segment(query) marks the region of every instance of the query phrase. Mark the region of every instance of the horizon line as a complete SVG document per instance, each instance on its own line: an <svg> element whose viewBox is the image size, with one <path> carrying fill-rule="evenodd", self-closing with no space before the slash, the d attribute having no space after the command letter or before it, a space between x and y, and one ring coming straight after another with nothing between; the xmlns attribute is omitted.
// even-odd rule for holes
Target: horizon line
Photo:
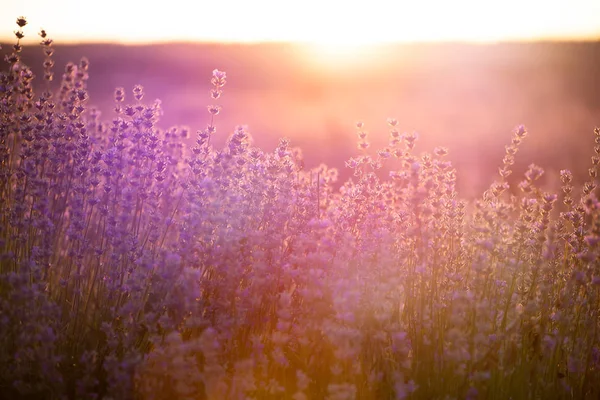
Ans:
<svg viewBox="0 0 600 400"><path fill-rule="evenodd" d="M309 46L319 46L323 44L312 41L288 40L283 39L277 40L244 40L184 39L175 38L147 40L120 40L102 39L80 40L63 40L53 38L53 46L103 45L132 46L175 45L286 45ZM453 44L470 45L513 44L554 44L577 43L600 43L600 34L596 36L546 37L522 38L488 39L475 40L471 39L447 39L437 40L433 39L397 40L384 41L369 43L361 43L349 46L364 47L381 47L399 45L449 45ZM0 44L4 46L13 46L16 42L13 37L0 36ZM39 46L39 41L31 42L27 36L20 43L23 47ZM336 47L337 43L326 43L327 46ZM349 44L339 44L340 47L347 47Z"/></svg>

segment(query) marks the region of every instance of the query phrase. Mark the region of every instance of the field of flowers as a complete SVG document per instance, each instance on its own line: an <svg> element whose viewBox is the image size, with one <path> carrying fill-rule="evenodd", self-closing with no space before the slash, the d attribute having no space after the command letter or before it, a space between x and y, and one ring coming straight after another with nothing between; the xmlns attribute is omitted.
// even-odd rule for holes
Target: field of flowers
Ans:
<svg viewBox="0 0 600 400"><path fill-rule="evenodd" d="M19 58L26 19L19 17L15 45L0 80L0 399L597 399L600 395L600 207L595 184L600 158L600 130L596 128L588 182L574 188L571 171L561 170L561 193L544 193L535 182L545 171L532 164L513 195L507 179L526 130L521 125L514 130L497 175L479 201L461 201L455 189L456 172L444 157L449 150L437 147L432 154L418 154L416 133L401 133L398 121L389 118L389 146L373 151L364 125L357 122L358 154L346 162L354 177L334 190L337 171L324 166L305 171L301 152L283 138L271 153L254 147L246 126L237 127L222 149L211 146L211 137L226 134L217 131L220 97L226 82L226 72L213 70L209 126L197 132L193 148L183 144L192 132L182 128L158 129L161 102L145 103L143 87L115 89L115 114L105 119L87 102L88 60L66 65L58 92L49 89L54 74L52 40L40 31L47 89L38 95L32 90L33 73ZM393 169L389 176L381 173L383 164Z"/></svg>

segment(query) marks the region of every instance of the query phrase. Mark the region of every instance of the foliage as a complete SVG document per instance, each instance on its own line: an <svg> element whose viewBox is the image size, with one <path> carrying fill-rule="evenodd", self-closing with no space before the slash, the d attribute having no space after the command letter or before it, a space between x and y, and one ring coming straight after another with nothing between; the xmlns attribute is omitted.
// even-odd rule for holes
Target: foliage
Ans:
<svg viewBox="0 0 600 400"><path fill-rule="evenodd" d="M544 193L535 183L544 171L532 164L520 185L520 196L510 195L507 178L526 129L516 128L497 179L480 199L471 204L457 199L455 170L444 158L448 150L439 147L431 154L415 154L416 133L399 133L397 120L389 119L390 146L369 154L369 137L362 124L357 124L359 154L347 162L355 177L334 190L337 172L323 165L308 172L302 168L302 153L283 138L272 153L253 147L247 128L239 126L220 150L210 144L221 107L208 105L211 123L197 134L194 147L187 147L188 128L159 129L160 102L143 103L143 87L133 88L133 102L126 103L124 88L115 90L115 118L106 122L87 103L88 60L66 65L58 92L51 91L53 42L41 31L47 87L40 96L34 93L32 72L19 58L26 19L18 18L17 41L0 80L0 397L38 399L457 399L551 399L598 398L600 391L599 293L600 289L600 203L594 194L600 147L596 145L589 180L577 194L569 171L562 171L562 194ZM227 74L214 70L210 97L215 101L221 97ZM393 166L389 176L381 176L384 163Z"/></svg>

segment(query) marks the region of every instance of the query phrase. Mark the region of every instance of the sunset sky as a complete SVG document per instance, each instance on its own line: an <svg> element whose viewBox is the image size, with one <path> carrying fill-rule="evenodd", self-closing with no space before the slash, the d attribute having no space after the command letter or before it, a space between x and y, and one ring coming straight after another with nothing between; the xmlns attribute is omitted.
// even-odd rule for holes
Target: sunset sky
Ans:
<svg viewBox="0 0 600 400"><path fill-rule="evenodd" d="M16 27L15 18L22 15L28 18L29 24L26 29L29 39L42 27L58 42L112 42L131 43L165 41L216 41L239 42L290 41L340 45L354 45L393 42L434 41L485 41L547 39L600 39L600 0L372 0L364 1L324 0L212 0L172 0L166 1L112 0L93 1L81 0L0 0L0 41L13 40L10 34Z"/></svg>

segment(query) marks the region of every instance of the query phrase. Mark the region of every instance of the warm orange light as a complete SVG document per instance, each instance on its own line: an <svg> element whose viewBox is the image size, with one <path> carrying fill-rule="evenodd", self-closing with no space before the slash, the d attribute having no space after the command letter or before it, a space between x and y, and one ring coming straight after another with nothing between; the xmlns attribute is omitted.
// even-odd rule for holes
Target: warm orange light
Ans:
<svg viewBox="0 0 600 400"><path fill-rule="evenodd" d="M303 62L309 64L318 69L339 69L342 67L347 70L364 66L372 65L382 60L386 55L384 47L381 43L361 43L339 42L331 42L309 43L299 47L303 53Z"/></svg>

